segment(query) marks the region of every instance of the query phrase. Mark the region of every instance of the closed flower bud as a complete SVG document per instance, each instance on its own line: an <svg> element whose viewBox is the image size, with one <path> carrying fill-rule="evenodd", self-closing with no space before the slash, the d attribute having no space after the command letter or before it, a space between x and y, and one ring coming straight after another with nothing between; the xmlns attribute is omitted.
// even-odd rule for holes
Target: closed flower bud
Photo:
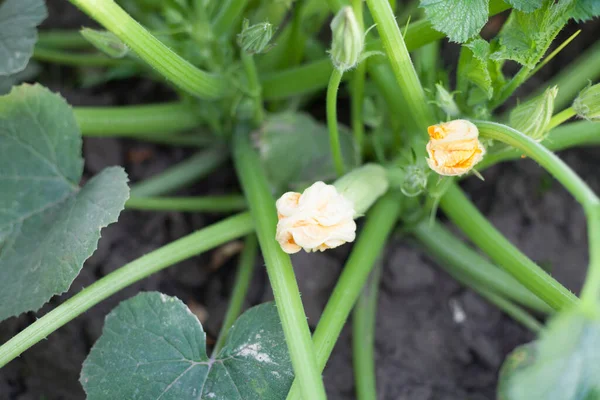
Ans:
<svg viewBox="0 0 600 400"><path fill-rule="evenodd" d="M285 252L289 254L297 253L303 248L306 252L321 251L337 247L347 242L352 242L355 238L356 224L354 220L355 211L352 202L336 190L335 186L326 184L322 182L316 182L302 193L289 192L284 194L276 203L279 221L277 225L276 238Z"/></svg>
<svg viewBox="0 0 600 400"><path fill-rule="evenodd" d="M436 83L436 103L447 116L451 118L458 116L460 113L460 111L456 103L455 103L453 95L446 90L442 85Z"/></svg>
<svg viewBox="0 0 600 400"><path fill-rule="evenodd" d="M600 121L600 84L596 84L589 86L580 92L578 96L573 103L572 107L579 117L592 121Z"/></svg>
<svg viewBox="0 0 600 400"><path fill-rule="evenodd" d="M343 72L353 68L359 62L364 46L364 33L360 27L351 6L346 6L339 11L333 19L330 26L332 31L332 43L330 53L335 68Z"/></svg>
<svg viewBox="0 0 600 400"><path fill-rule="evenodd" d="M377 164L366 164L361 167L353 170L336 181L334 185L339 193L352 202L356 213L354 216L358 217L364 214L378 198L384 194L388 190L389 182L387 172L383 167Z"/></svg>
<svg viewBox="0 0 600 400"><path fill-rule="evenodd" d="M415 197L421 194L426 190L427 182L428 177L426 172L420 167L416 165L410 165L405 168L405 172L402 183L400 187L401 192L408 197Z"/></svg>
<svg viewBox="0 0 600 400"><path fill-rule="evenodd" d="M440 175L451 176L457 176L462 175L468 172L479 162L480 162L485 154L485 149L478 139L479 133L477 127L469 121L465 120L454 120L449 122L431 126L428 129L430 139L426 147L429 157L427 160L429 167Z"/></svg>
<svg viewBox="0 0 600 400"><path fill-rule="evenodd" d="M273 35L273 25L267 22L260 23L250 26L249 21L244 19L241 33L237 35L238 44L242 50L249 54L255 54L267 52L272 47L269 43Z"/></svg>
<svg viewBox="0 0 600 400"><path fill-rule="evenodd" d="M510 126L537 141L542 141L546 136L548 132L548 126L552 117L554 109L554 102L559 89L555 86L545 90L542 94L515 107L510 114L509 123Z"/></svg>

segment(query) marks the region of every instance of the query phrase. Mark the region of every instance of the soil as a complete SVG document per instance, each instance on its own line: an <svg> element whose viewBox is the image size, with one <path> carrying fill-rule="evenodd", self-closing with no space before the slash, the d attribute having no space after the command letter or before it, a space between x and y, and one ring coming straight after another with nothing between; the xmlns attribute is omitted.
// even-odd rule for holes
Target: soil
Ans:
<svg viewBox="0 0 600 400"><path fill-rule="evenodd" d="M494 399L498 370L505 356L516 346L532 339L533 335L468 289L461 287L434 263L408 238L396 235L385 249L376 331L377 385L380 400L435 400ZM0 398L17 400L49 399L84 399L84 393L78 381L81 365L91 346L101 333L104 316L120 302L142 291L159 291L182 298L203 321L210 341L216 337L224 314L235 268L235 258L219 262L224 249L217 249L154 275L129 287L94 307L29 350L0 371ZM586 225L582 210L566 191L530 160L494 166L485 173L486 180L468 179L463 186L478 206L507 237L535 261L551 269L554 276L575 292L581 287L587 263ZM142 255L190 232L218 220L220 216L167 212L156 213L124 211L118 223L103 230L98 250L87 262L68 294L56 297L38 313L29 313L0 323L0 343L4 342L41 316L98 279ZM86 177L110 165L124 165L133 183L150 176L188 156L189 151L118 139L85 139ZM144 80L129 80L92 89L77 89L72 70L51 66L44 73L44 83L64 96L73 105L137 104L143 102L168 100L172 94ZM326 253L294 255L293 260L311 326L315 326L350 249L346 247ZM354 399L350 325L341 336L324 373L329 398L334 400ZM589 148L565 151L559 155L600 193L600 149ZM597 37L600 25L589 23L578 41L541 72L540 77L545 80ZM236 185L234 170L230 166L182 193L190 194L219 193ZM49 3L51 16L44 27L78 27L87 22L66 2L53 1ZM256 259L258 267L247 299L248 306L259 303L272 297L261 259ZM570 27L562 36L568 36L575 27Z"/></svg>

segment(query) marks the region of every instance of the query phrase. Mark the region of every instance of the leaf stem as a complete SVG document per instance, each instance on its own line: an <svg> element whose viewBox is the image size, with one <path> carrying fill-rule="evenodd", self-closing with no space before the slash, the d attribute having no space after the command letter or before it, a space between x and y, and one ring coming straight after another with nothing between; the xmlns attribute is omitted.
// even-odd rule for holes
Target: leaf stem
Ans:
<svg viewBox="0 0 600 400"><path fill-rule="evenodd" d="M344 162L342 156L339 135L337 116L337 95L343 72L334 68L331 75L327 91L326 105L327 115L327 123L329 132L330 146L332 157L337 175L340 176L344 175L345 169Z"/></svg>
<svg viewBox="0 0 600 400"><path fill-rule="evenodd" d="M83 290L36 321L0 347L0 368L12 360L59 328L118 291L152 274L181 261L209 250L236 238L249 234L254 229L250 213L243 213L226 219L188 235L147 254L111 273Z"/></svg>
<svg viewBox="0 0 600 400"><path fill-rule="evenodd" d="M253 55L249 54L242 50L240 53L241 59L245 70L248 83L248 89L250 90L250 94L254 100L255 104L254 122L257 126L261 125L264 119L264 110L262 98L262 88L260 84L256 67Z"/></svg>
<svg viewBox="0 0 600 400"><path fill-rule="evenodd" d="M440 206L450 220L462 230L471 241L488 254L490 258L514 277L524 286L554 309L559 310L577 304L578 298L532 261L508 241L479 211L469 200L456 184L452 184L441 199Z"/></svg>
<svg viewBox="0 0 600 400"><path fill-rule="evenodd" d="M552 116L552 117L547 128L548 130L549 131L562 124L568 120L576 115L576 114L575 110L571 107L569 107L564 110Z"/></svg>
<svg viewBox="0 0 600 400"><path fill-rule="evenodd" d="M509 316L522 325L533 332L536 333L540 332L543 328L542 324L528 312L495 292L494 291L482 286L473 286L469 285L485 299L489 302L497 307Z"/></svg>
<svg viewBox="0 0 600 400"><path fill-rule="evenodd" d="M242 195L226 195L224 196L184 197L130 197L125 205L127 209L137 210L166 211L195 212L228 212L245 210L247 207L245 199Z"/></svg>
<svg viewBox="0 0 600 400"><path fill-rule="evenodd" d="M395 75L400 87L400 91L405 99L410 99L407 104L412 118L420 129L424 129L432 122L433 118L426 99L425 94L413 65L404 39L396 22L394 14L387 0L367 0L368 6L374 19L385 50Z"/></svg>
<svg viewBox="0 0 600 400"><path fill-rule="evenodd" d="M351 85L351 126L355 139L359 160L362 159L365 133L363 118L363 109L365 89L365 84L367 65L368 60L365 60L358 64L352 74ZM352 8L359 25L359 30L364 32L363 5L363 0L352 0Z"/></svg>
<svg viewBox="0 0 600 400"><path fill-rule="evenodd" d="M53 63L70 66L81 67L104 67L130 65L136 65L131 59L117 58L112 58L100 53L79 53L53 49L36 46L34 49L33 58L39 61Z"/></svg>
<svg viewBox="0 0 600 400"><path fill-rule="evenodd" d="M162 195L168 193L185 186L206 176L218 168L228 158L228 153L224 147L219 146L215 146L200 152L178 164L170 167L161 173L131 186L131 197L148 197Z"/></svg>
<svg viewBox="0 0 600 400"><path fill-rule="evenodd" d="M223 324L216 343L213 350L213 355L217 355L224 345L226 341L228 333L238 317L241 313L254 271L256 258L258 250L258 243L255 235L253 233L246 238L243 250L240 256L239 262L231 297L227 311L224 318Z"/></svg>
<svg viewBox="0 0 600 400"><path fill-rule="evenodd" d="M229 93L229 85L227 80L220 76L208 73L197 68L171 50L126 13L114 0L70 0L72 3L113 33L133 50L139 56L166 78L183 90L195 96L211 99L221 98Z"/></svg>
<svg viewBox="0 0 600 400"><path fill-rule="evenodd" d="M234 135L234 160L237 173L248 202L249 207L256 225L256 231L275 299L290 355L296 378L299 382L303 398L313 400L321 400L326 398L325 390L315 358L315 354L297 283L289 256L284 253L275 239L277 219L277 214L273 197L259 159L250 142L248 129L239 125Z"/></svg>
<svg viewBox="0 0 600 400"><path fill-rule="evenodd" d="M518 72L501 90L499 94L490 104L489 108L492 110L500 106L513 94L516 89L528 79L531 74L532 68L527 67L523 66Z"/></svg>
<svg viewBox="0 0 600 400"><path fill-rule="evenodd" d="M90 42L83 37L77 30L42 30L38 32L38 39L35 45L48 48L72 49L92 48Z"/></svg>
<svg viewBox="0 0 600 400"><path fill-rule="evenodd" d="M480 287L485 287L500 294L505 297L537 311L551 314L554 310L528 290L511 276L491 263L452 234L440 223L436 221L431 225L428 220L416 225L412 232L419 241L426 249L428 255L437 260L439 265L445 269L450 275L459 281L463 277L474 284L473 288Z"/></svg>
<svg viewBox="0 0 600 400"><path fill-rule="evenodd" d="M200 122L195 109L191 104L183 102L173 102L169 103L129 106L107 107L75 107L74 112L83 136L113 136L140 135L156 133L170 134L188 130L199 126Z"/></svg>
<svg viewBox="0 0 600 400"><path fill-rule="evenodd" d="M377 400L375 368L375 333L378 293L381 275L382 266L378 265L372 271L368 282L365 286L354 308L352 320L352 348L354 372L357 400Z"/></svg>
<svg viewBox="0 0 600 400"><path fill-rule="evenodd" d="M388 193L379 199L367 214L365 225L340 276L331 296L323 312L313 336L313 341L317 356L317 367L319 373L323 371L335 344L345 323L383 248L387 239L395 226L401 210L402 197L396 193ZM295 381L290 390L287 400L296 400L301 397Z"/></svg>

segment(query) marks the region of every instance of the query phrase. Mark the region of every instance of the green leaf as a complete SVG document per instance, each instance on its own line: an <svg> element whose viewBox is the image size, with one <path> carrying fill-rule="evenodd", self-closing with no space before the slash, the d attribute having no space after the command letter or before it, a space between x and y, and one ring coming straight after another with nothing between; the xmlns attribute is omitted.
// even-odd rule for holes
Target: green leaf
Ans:
<svg viewBox="0 0 600 400"><path fill-rule="evenodd" d="M254 139L270 182L277 190L289 188L299 189L318 180L324 181L336 178L336 174L331 155L328 130L326 126L316 121L308 114L300 113L283 113L270 116ZM356 148L351 133L345 128L340 125L340 141L344 162L349 170L358 164Z"/></svg>
<svg viewBox="0 0 600 400"><path fill-rule="evenodd" d="M600 321L590 319L576 311L556 316L542 333L536 344L518 348L509 356L502 369L498 389L498 397L502 400L529 400L533 399L556 400L600 400Z"/></svg>
<svg viewBox="0 0 600 400"><path fill-rule="evenodd" d="M489 0L421 0L421 6L425 11L427 18L431 23L435 29L446 34L451 41L463 43L479 33L488 20Z"/></svg>
<svg viewBox="0 0 600 400"><path fill-rule="evenodd" d="M38 85L24 85L13 88L9 95L0 97L0 231L0 320L31 310L36 310L54 295L66 291L81 269L83 262L95 251L101 228L117 220L128 196L127 177L121 168L109 168L93 178L82 189L78 185L83 169L83 161L81 157L81 136L72 111L61 97Z"/></svg>
<svg viewBox="0 0 600 400"><path fill-rule="evenodd" d="M228 336L225 346L214 359L208 357L205 348L206 336L199 321L180 300L155 292L140 294L122 303L107 316L102 336L97 341L84 363L80 379L89 400L138 399L142 400L163 399L183 400L190 399L231 400L254 399L268 400L285 399L293 379L293 372L282 328L274 303L263 304L246 311L235 323Z"/></svg>
<svg viewBox="0 0 600 400"><path fill-rule="evenodd" d="M488 67L488 63L490 52L490 46L488 42L480 38L478 38L463 46L461 51L457 77L459 90L463 91L467 94L467 98L472 97L468 95L470 83L474 85L482 91L487 99L492 98L493 92L492 81Z"/></svg>
<svg viewBox="0 0 600 400"><path fill-rule="evenodd" d="M584 22L591 19L600 16L600 1L596 0L580 0L576 2L574 9L572 13L572 17L578 22Z"/></svg>
<svg viewBox="0 0 600 400"><path fill-rule="evenodd" d="M536 10L540 8L543 4L544 0L507 0L508 3L513 7L521 11L527 12L531 12Z"/></svg>
<svg viewBox="0 0 600 400"><path fill-rule="evenodd" d="M0 76L10 75L18 72L24 69L33 53L33 49L37 38L37 33L36 28L47 16L47 12L44 0L6 0L0 3Z"/></svg>
<svg viewBox="0 0 600 400"><path fill-rule="evenodd" d="M509 59L517 62L529 68L534 68L545 53L556 36L567 22L573 8L574 0L561 0L556 3L552 0L545 0L543 6L539 9L530 13L514 10L500 32L499 39L500 48L491 55L491 59L500 60Z"/></svg>

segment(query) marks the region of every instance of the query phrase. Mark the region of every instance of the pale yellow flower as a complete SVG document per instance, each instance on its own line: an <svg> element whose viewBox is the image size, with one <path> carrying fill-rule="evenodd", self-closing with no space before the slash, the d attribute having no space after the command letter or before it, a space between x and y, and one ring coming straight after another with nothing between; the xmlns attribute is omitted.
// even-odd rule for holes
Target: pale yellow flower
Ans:
<svg viewBox="0 0 600 400"><path fill-rule="evenodd" d="M478 163L482 160L485 153L485 149L478 139L479 132L476 126L468 120L454 120L449 122L431 126L428 129L430 139L426 147L429 157L427 160L429 167L440 175L453 176L462 175L468 172Z"/></svg>
<svg viewBox="0 0 600 400"><path fill-rule="evenodd" d="M353 219L355 212L352 202L337 192L336 188L332 185L328 185L322 182L316 182L302 193L290 192L283 194L276 203L279 221L277 225L276 239L286 253L293 254L303 249L308 252L333 248L337 247L345 243L354 241L355 237L356 225Z"/></svg>

